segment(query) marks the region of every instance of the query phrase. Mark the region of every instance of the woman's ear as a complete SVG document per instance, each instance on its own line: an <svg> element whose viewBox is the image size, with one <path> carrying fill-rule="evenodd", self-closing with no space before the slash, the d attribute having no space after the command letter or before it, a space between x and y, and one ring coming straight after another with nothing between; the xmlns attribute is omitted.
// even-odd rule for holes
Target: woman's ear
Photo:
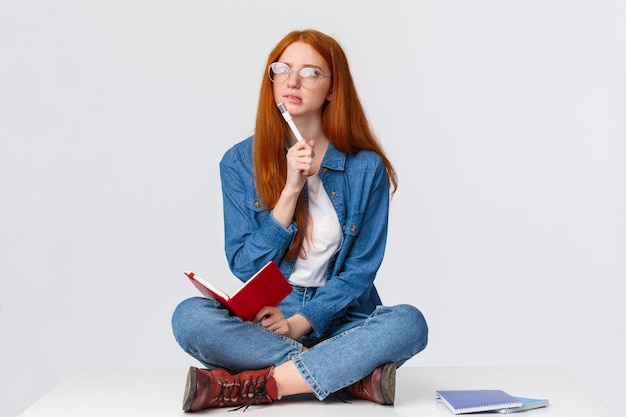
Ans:
<svg viewBox="0 0 626 417"><path fill-rule="evenodd" d="M326 97L326 101L329 101L329 103L332 99L332 91L333 90L329 91Z"/></svg>

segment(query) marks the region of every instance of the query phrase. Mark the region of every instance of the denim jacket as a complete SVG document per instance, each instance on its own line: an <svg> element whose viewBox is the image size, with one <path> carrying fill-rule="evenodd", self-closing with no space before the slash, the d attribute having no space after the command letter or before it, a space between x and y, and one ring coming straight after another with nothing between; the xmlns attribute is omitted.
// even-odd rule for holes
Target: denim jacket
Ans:
<svg viewBox="0 0 626 417"><path fill-rule="evenodd" d="M313 329L312 336L321 336L334 320L346 321L353 317L368 317L381 302L373 282L384 255L388 227L389 185L384 164L376 153L364 150L350 156L340 152L329 143L318 174L335 209L343 232L341 246L328 264L326 285L317 290L314 297L302 307L300 312L309 322ZM255 187L253 167L253 136L227 150L220 163L220 172L222 184L226 255L231 271L244 282L272 259L288 279L295 263L284 258L298 228L294 222L286 228L276 220L271 212L259 200Z"/></svg>

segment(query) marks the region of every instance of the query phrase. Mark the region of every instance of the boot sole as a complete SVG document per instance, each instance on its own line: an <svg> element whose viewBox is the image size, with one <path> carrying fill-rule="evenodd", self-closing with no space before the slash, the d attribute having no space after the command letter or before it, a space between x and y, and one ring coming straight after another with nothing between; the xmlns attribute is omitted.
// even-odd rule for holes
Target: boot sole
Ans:
<svg viewBox="0 0 626 417"><path fill-rule="evenodd" d="M196 396L197 382L197 367L190 367L187 376L182 407L184 411L190 411Z"/></svg>
<svg viewBox="0 0 626 417"><path fill-rule="evenodd" d="M395 392L396 370L396 364L392 362L385 365L382 370L381 375L381 389L386 405L393 405L395 400Z"/></svg>

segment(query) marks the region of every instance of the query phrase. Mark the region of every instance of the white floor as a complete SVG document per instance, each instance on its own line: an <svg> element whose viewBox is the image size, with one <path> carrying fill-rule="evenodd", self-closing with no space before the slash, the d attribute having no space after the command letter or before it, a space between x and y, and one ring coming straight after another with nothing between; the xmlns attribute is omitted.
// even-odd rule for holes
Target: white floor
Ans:
<svg viewBox="0 0 626 417"><path fill-rule="evenodd" d="M441 416L455 416L446 406L435 401L435 391L439 389L501 389L514 396L548 398L551 404L548 408L525 411L523 417L547 416L578 417L617 417L584 388L559 369L546 367L456 367L405 367L399 369L397 374L396 401L395 406L384 406L356 399L347 405L333 397L321 402L310 396L298 396L266 405L252 406L246 412L247 416L300 417L348 416L369 417L405 416L410 417ZM234 415L229 408L206 410L194 413L185 413L181 410L182 396L187 369L163 370L108 370L85 370L70 377L24 412L19 417L160 417L206 415Z"/></svg>

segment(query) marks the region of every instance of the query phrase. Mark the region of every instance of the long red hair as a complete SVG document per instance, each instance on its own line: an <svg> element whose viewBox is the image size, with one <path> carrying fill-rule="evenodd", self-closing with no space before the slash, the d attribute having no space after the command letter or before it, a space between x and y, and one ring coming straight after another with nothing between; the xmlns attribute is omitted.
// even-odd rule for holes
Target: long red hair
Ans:
<svg viewBox="0 0 626 417"><path fill-rule="evenodd" d="M318 31L317 30L292 31L281 40L269 54L261 86L254 137L254 164L256 188L262 204L270 210L274 207L286 182L286 173L285 140L288 128L277 108L273 94L272 84L267 75L267 67L278 59L285 49L294 42L303 42L309 45L323 58L330 69L332 78L332 100L324 103L322 110L322 122L323 132L337 150L347 154L354 154L361 150L370 150L376 152L381 158L386 168L392 194L397 189L397 175L371 128L359 99L350 71L347 58L342 48L335 39ZM306 228L307 208L301 195L295 210L294 219L298 228L294 241L287 254L287 259L292 259L301 252Z"/></svg>

